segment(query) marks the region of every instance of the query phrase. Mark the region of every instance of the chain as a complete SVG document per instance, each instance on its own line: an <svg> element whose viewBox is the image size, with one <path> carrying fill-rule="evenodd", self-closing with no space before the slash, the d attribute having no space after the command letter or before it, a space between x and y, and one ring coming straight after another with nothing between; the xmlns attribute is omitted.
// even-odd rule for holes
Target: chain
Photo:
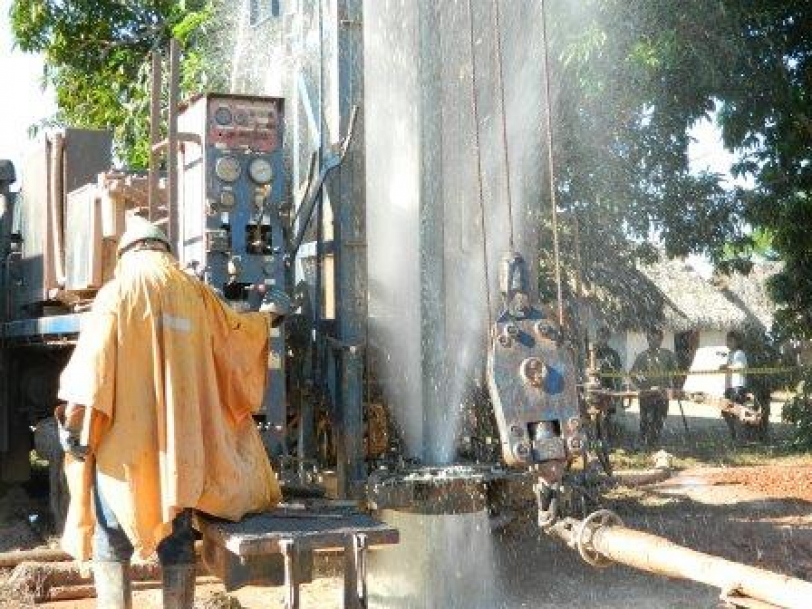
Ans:
<svg viewBox="0 0 812 609"><path fill-rule="evenodd" d="M501 126L501 134L505 180L504 178L509 230L509 247L511 252L515 251L513 211L511 187L511 175L509 157L509 150L507 134L507 122L505 100L505 91L503 75L503 58L501 42L500 5L500 0L493 0L493 12L495 39L495 58L498 81L497 87L499 95Z"/></svg>
<svg viewBox="0 0 812 609"><path fill-rule="evenodd" d="M480 227L482 236L482 250L488 325L485 334L486 350L490 348L488 336L493 325L490 281L489 274L487 238L485 214L484 191L482 173L481 151L479 133L479 111L477 97L477 85L473 11L472 0L468 0L469 38L471 65L471 98L474 127L474 145L476 160L477 182Z"/></svg>

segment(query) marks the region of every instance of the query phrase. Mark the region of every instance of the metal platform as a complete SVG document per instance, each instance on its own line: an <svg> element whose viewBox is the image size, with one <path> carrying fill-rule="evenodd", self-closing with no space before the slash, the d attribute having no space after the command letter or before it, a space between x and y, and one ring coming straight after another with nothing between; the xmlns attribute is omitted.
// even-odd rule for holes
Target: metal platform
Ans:
<svg viewBox="0 0 812 609"><path fill-rule="evenodd" d="M325 502L305 507L281 507L268 512L248 516L239 522L229 522L198 515L197 526L203 536L203 560L210 572L222 580L227 590L232 590L248 584L261 585L285 585L287 589L286 609L299 609L299 585L313 580L313 551L340 550L344 552L344 607L350 609L359 609L367 606L366 580L366 550L371 546L396 544L399 540L398 530L353 507Z"/></svg>

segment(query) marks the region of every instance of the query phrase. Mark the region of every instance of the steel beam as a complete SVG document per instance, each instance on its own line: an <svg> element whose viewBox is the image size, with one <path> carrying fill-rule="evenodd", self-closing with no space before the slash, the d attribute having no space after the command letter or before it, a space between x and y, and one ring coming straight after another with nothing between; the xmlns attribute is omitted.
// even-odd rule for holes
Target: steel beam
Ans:
<svg viewBox="0 0 812 609"><path fill-rule="evenodd" d="M329 188L334 204L336 255L336 325L338 342L347 345L364 345L367 339L367 287L365 206L364 121L362 112L347 157L330 180ZM359 497L363 492L366 475L364 463L363 386L363 350L355 348L341 349L338 355L339 371L338 402L336 426L339 495L346 497ZM363 51L362 0L336 0L338 99L339 133L347 132L353 107L363 102Z"/></svg>

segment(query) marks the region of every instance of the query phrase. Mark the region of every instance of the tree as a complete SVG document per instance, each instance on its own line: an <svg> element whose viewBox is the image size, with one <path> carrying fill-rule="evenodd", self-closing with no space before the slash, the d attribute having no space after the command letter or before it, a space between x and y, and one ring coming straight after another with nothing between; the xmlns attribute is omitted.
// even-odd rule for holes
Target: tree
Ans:
<svg viewBox="0 0 812 609"><path fill-rule="evenodd" d="M741 152L741 159L736 169L739 174L752 176L756 185L751 191L739 193L745 203L745 216L753 225L771 232L773 249L785 263L785 269L773 279L771 286L774 298L781 307L777 319L779 332L797 336L812 337L812 286L808 280L812 271L812 246L808 234L812 221L812 202L809 195L812 182L812 43L812 5L802 0L781 0L756 3L758 10L736 12L740 45L748 50L723 99L721 122L726 143Z"/></svg>
<svg viewBox="0 0 812 609"><path fill-rule="evenodd" d="M213 29L213 5L206 0L127 0L77 0L67 3L56 0L15 0L10 11L12 30L22 51L43 53L45 66L44 80L56 91L58 111L48 124L93 128L107 128L113 130L116 156L132 168L144 168L148 162L148 137L150 52L154 49L165 50L171 37L179 38L184 48L181 91L197 91L204 87L214 71L209 69L205 47L200 43Z"/></svg>
<svg viewBox="0 0 812 609"><path fill-rule="evenodd" d="M805 280L812 270L812 249L806 236L812 215L809 197L811 124L809 99L812 32L812 5L802 0L635 1L619 0L588 0L580 3L548 2L548 20L556 24L551 36L552 78L559 86L556 108L557 164L561 169L556 186L561 208L577 219L582 268L600 265L610 251L629 259L650 253L643 244L653 233L660 237L669 256L706 253L723 271L748 269L753 252L765 249L765 237L787 266L773 281L773 292L782 309L778 319L783 328L796 334L812 335L812 284ZM687 164L688 129L697 120L710 115L716 106L725 144L740 156L735 174L751 178L754 188L730 190L715 174L692 175Z"/></svg>

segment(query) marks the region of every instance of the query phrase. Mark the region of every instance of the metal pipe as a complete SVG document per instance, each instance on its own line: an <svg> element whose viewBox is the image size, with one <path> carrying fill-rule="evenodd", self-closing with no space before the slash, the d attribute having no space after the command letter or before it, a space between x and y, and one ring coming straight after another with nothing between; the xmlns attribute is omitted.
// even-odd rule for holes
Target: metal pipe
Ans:
<svg viewBox="0 0 812 609"><path fill-rule="evenodd" d="M177 157L178 147L177 120L179 93L179 73L180 51L179 42L173 38L170 42L170 78L168 112L168 142L167 161L168 185L167 218L168 237L174 251L179 252L179 246L175 241L178 237L178 178Z"/></svg>
<svg viewBox="0 0 812 609"><path fill-rule="evenodd" d="M623 526L618 517L607 510L600 510L584 520L564 519L547 530L578 550L585 559L596 566L608 566L612 561L650 573L698 582L721 589L723 596L740 596L787 609L800 609L808 607L812 596L812 583L732 561L684 547L656 535L645 533Z"/></svg>
<svg viewBox="0 0 812 609"><path fill-rule="evenodd" d="M359 0L340 0L336 5L336 30L338 54L338 113L347 131L339 153L341 158L347 157L347 163L342 165L331 186L334 204L335 240L338 246L335 263L335 284L336 328L338 340L347 345L366 345L367 285L364 175L364 156L360 153L347 156L350 143L363 151L363 140L352 142L358 106L364 98L362 29L354 25L362 22L363 3ZM359 349L349 348L338 352L338 384L339 406L337 410L337 448L339 495L343 497L357 497L363 494L366 473L364 457L363 382L363 359ZM357 137L363 138L364 130L361 123Z"/></svg>
<svg viewBox="0 0 812 609"><path fill-rule="evenodd" d="M63 157L64 151L64 135L56 132L51 143L50 186L49 202L51 215L50 227L51 231L53 267L56 283L59 288L64 287L65 279L63 236L64 212L64 161Z"/></svg>
<svg viewBox="0 0 812 609"><path fill-rule="evenodd" d="M157 208L159 204L159 153L156 146L160 139L160 109L162 72L160 55L157 50L152 52L151 96L150 105L150 144L148 186L148 219L154 222Z"/></svg>

